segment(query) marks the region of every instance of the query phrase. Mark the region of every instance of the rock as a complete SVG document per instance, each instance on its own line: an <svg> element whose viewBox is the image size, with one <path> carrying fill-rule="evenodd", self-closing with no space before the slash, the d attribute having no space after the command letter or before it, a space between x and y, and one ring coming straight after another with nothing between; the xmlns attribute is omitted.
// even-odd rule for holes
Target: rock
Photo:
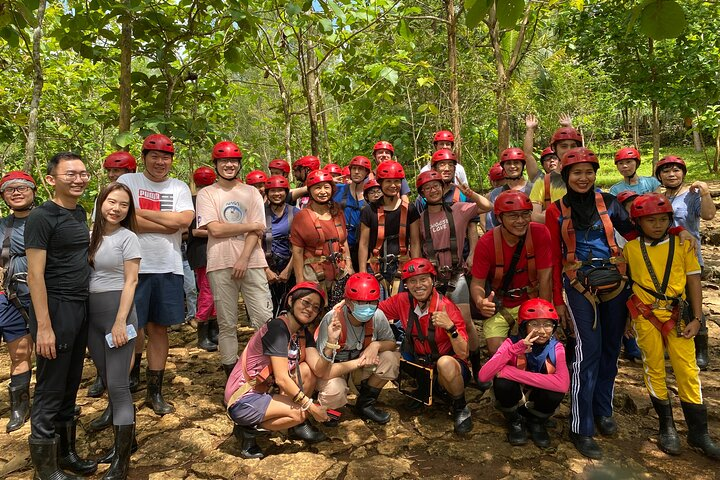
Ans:
<svg viewBox="0 0 720 480"><path fill-rule="evenodd" d="M339 440L345 444L358 447L379 441L372 431L368 427L363 420L357 419L346 421L341 421L337 428L323 430L331 439Z"/></svg>
<svg viewBox="0 0 720 480"><path fill-rule="evenodd" d="M299 452L294 454L288 454L270 455L261 460L252 468L247 478L251 480L275 480L279 479L288 480L312 480L325 478L325 473L334 467L335 460L326 456L308 452Z"/></svg>
<svg viewBox="0 0 720 480"><path fill-rule="evenodd" d="M210 453L215 451L219 442L217 437L200 428L188 428L180 431L180 440L181 444L185 445L185 450L189 450L194 453Z"/></svg>
<svg viewBox="0 0 720 480"><path fill-rule="evenodd" d="M150 473L148 477L149 480L173 480L177 479L181 480L187 478L187 471L183 469L174 469L168 470L162 472Z"/></svg>
<svg viewBox="0 0 720 480"><path fill-rule="evenodd" d="M382 455L378 455L359 460L353 461L348 464L345 479L348 480L366 480L371 478L374 480L389 480L409 477L412 473L412 461L402 458L393 458Z"/></svg>

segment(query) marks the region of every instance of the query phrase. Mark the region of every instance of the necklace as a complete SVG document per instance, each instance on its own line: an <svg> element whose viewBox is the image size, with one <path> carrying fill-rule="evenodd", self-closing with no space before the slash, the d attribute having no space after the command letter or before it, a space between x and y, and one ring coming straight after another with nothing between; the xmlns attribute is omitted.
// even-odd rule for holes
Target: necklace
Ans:
<svg viewBox="0 0 720 480"><path fill-rule="evenodd" d="M362 331L358 336L357 331L357 327L348 320L346 315L345 321L346 320L348 327L348 332L352 332L353 340L349 343L355 342L353 350L362 350L363 346L362 342L364 331L364 325L361 325Z"/></svg>

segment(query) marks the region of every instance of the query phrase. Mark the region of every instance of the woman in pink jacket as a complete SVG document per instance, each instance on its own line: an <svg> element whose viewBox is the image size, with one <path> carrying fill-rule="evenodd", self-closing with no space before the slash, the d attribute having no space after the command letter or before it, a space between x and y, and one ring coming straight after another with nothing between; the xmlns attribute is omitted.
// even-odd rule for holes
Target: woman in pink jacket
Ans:
<svg viewBox="0 0 720 480"><path fill-rule="evenodd" d="M493 381L493 388L498 407L503 413L508 423L508 442L514 446L527 444L529 430L533 442L540 448L549 448L550 440L546 427L547 419L551 417L569 389L569 375L566 363L564 346L553 336L559 320L558 314L551 302L538 298L525 301L520 307L518 314L518 336L506 339L495 354L481 369L477 377L480 382Z"/></svg>

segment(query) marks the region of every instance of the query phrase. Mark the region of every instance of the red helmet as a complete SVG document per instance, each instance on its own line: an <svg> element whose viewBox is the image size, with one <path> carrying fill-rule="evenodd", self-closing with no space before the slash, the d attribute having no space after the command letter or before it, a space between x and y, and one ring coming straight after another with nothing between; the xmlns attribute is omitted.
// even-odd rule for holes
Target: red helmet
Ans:
<svg viewBox="0 0 720 480"><path fill-rule="evenodd" d="M363 191L364 195L367 194L368 191L373 188L380 188L380 186L376 179L370 179L365 183L363 187Z"/></svg>
<svg viewBox="0 0 720 480"><path fill-rule="evenodd" d="M323 168L324 171L331 174L331 175L336 176L342 175L342 168L337 164L333 163L329 163L324 167Z"/></svg>
<svg viewBox="0 0 720 480"><path fill-rule="evenodd" d="M373 149L373 153L378 150L384 149L388 150L392 153L394 154L394 149L393 145L389 142L385 141L379 141L374 145Z"/></svg>
<svg viewBox="0 0 720 480"><path fill-rule="evenodd" d="M275 188L280 188L288 190L289 188L289 183L286 177L279 175L274 175L270 177L265 181L265 189L268 190Z"/></svg>
<svg viewBox="0 0 720 480"><path fill-rule="evenodd" d="M375 276L365 272L352 274L348 279L345 286L345 298L350 300L367 302L374 301L378 301L380 298L380 286L378 281Z"/></svg>
<svg viewBox="0 0 720 480"><path fill-rule="evenodd" d="M534 320L543 320L548 319L558 323L559 319L559 316L553 304L546 300L541 298L533 298L522 303L518 311L518 325Z"/></svg>
<svg viewBox="0 0 720 480"><path fill-rule="evenodd" d="M628 201L636 198L640 195L639 194L633 191L629 190L625 190L617 194L616 199L623 205Z"/></svg>
<svg viewBox="0 0 720 480"><path fill-rule="evenodd" d="M501 164L508 161L520 161L524 164L526 161L526 157L524 151L520 148L512 147L514 148L509 148L504 150L501 155L499 162Z"/></svg>
<svg viewBox="0 0 720 480"><path fill-rule="evenodd" d="M348 166L344 166L342 169L342 175L345 176L349 176L350 174L350 167Z"/></svg>
<svg viewBox="0 0 720 480"><path fill-rule="evenodd" d="M452 161L457 165L457 155L450 150L446 149L442 149L434 152L431 158L431 163L433 166L437 163L443 161Z"/></svg>
<svg viewBox="0 0 720 480"><path fill-rule="evenodd" d="M570 127L563 127L556 130L552 135L550 144L554 147L555 143L565 140L573 140L577 142L582 146L583 139L581 135L574 128Z"/></svg>
<svg viewBox="0 0 720 480"><path fill-rule="evenodd" d="M327 182L332 184L330 185L334 185L333 176L329 173L323 170L313 170L308 174L305 184L306 182L307 189L317 184Z"/></svg>
<svg viewBox="0 0 720 480"><path fill-rule="evenodd" d="M321 308L327 305L327 296L324 290L320 287L318 283L309 281L305 281L296 284L288 293L288 302L294 292L303 289L308 289L320 295L322 301Z"/></svg>
<svg viewBox="0 0 720 480"><path fill-rule="evenodd" d="M316 170L320 169L320 159L315 156L310 155L301 157L293 163L293 169L302 168L302 167L307 168L312 171L312 170Z"/></svg>
<svg viewBox="0 0 720 480"><path fill-rule="evenodd" d="M564 170L572 165L580 163L591 163L596 171L599 167L599 162L597 156L590 149L583 147L577 147L579 148L574 148L565 153L561 161L562 166L562 170Z"/></svg>
<svg viewBox="0 0 720 480"><path fill-rule="evenodd" d="M235 143L228 141L223 141L216 144L213 149L212 154L212 160L223 159L242 159L242 153L239 148Z"/></svg>
<svg viewBox="0 0 720 480"><path fill-rule="evenodd" d="M633 220L635 220L641 217L657 214L666 213L672 214L673 210L671 202L663 194L657 193L646 193L637 198L631 207L630 215Z"/></svg>
<svg viewBox="0 0 720 480"><path fill-rule="evenodd" d="M447 130L442 130L435 133L433 139L433 143L439 142L441 141L445 141L453 143L455 141L453 133Z"/></svg>
<svg viewBox="0 0 720 480"><path fill-rule="evenodd" d="M641 161L640 154L638 150L634 148L622 148L616 152L615 157L615 164L623 160L632 159L636 160L638 165L639 165Z"/></svg>
<svg viewBox="0 0 720 480"><path fill-rule="evenodd" d="M265 172L258 170L253 170L248 173L245 178L245 183L249 185L255 185L261 183L264 185L268 178Z"/></svg>
<svg viewBox="0 0 720 480"><path fill-rule="evenodd" d="M103 168L107 169L114 168L123 168L128 170L132 172L136 172L137 164L136 160L129 152L121 151L116 152L112 153L106 157L103 164Z"/></svg>
<svg viewBox="0 0 720 480"><path fill-rule="evenodd" d="M174 154L174 148L173 143L171 139L165 135L161 134L152 134L145 138L142 147L143 152L150 150L162 151L167 153Z"/></svg>
<svg viewBox="0 0 720 480"><path fill-rule="evenodd" d="M401 277L403 281L416 276L424 274L429 274L435 277L436 275L436 270L430 261L425 258L414 258L405 263L402 268Z"/></svg>
<svg viewBox="0 0 720 480"><path fill-rule="evenodd" d="M363 156L356 156L354 157L353 157L349 164L350 167L355 166L359 166L365 168L370 171L372 170L372 165L370 161L367 157Z"/></svg>
<svg viewBox="0 0 720 480"><path fill-rule="evenodd" d="M419 193L422 188L422 186L432 181L438 181L442 183L442 178L441 174L434 170L430 170L420 173L416 179L416 188Z"/></svg>
<svg viewBox="0 0 720 480"><path fill-rule="evenodd" d="M34 191L36 188L36 184L32 176L27 173L23 171L16 170L6 173L0 180L0 193L5 191L5 184L9 182L16 181L26 182L30 184L31 187Z"/></svg>
<svg viewBox="0 0 720 480"><path fill-rule="evenodd" d="M493 208L494 214L498 216L503 213L519 211L532 211L533 209L532 203L528 196L523 192L516 190L508 190L499 194L494 203Z"/></svg>
<svg viewBox="0 0 720 480"><path fill-rule="evenodd" d="M545 157L548 156L552 155L556 155L555 151L551 148L553 147L545 147L547 148L543 149L540 155L540 157L541 163Z"/></svg>
<svg viewBox="0 0 720 480"><path fill-rule="evenodd" d="M500 181L505 179L505 175L504 170L500 164L496 162L489 170L488 174L490 181Z"/></svg>
<svg viewBox="0 0 720 480"><path fill-rule="evenodd" d="M201 166L194 171L193 176L193 181L197 187L207 186L213 184L216 179L216 175L215 171L211 168L206 166Z"/></svg>
<svg viewBox="0 0 720 480"><path fill-rule="evenodd" d="M289 174L290 170L290 166L286 160L282 159L275 159L271 161L270 161L268 165L269 170L270 169L277 169L282 171L287 174Z"/></svg>
<svg viewBox="0 0 720 480"><path fill-rule="evenodd" d="M655 167L655 176L659 181L660 177L660 172L662 168L666 165L673 164L677 165L682 170L684 175L687 174L687 168L684 160L680 157L670 155L664 157L658 161Z"/></svg>
<svg viewBox="0 0 720 480"><path fill-rule="evenodd" d="M376 171L376 177L379 182L385 179L404 179L405 177L404 169L400 163L395 161L384 161L379 164Z"/></svg>

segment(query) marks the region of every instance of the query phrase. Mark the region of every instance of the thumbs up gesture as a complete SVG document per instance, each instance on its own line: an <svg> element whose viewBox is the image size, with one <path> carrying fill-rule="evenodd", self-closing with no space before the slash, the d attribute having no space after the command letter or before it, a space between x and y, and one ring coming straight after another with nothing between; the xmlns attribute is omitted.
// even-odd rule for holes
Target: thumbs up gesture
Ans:
<svg viewBox="0 0 720 480"><path fill-rule="evenodd" d="M433 312L431 320L433 324L436 328L450 329L454 325L448 314L447 314L445 305L443 303L442 310Z"/></svg>
<svg viewBox="0 0 720 480"><path fill-rule="evenodd" d="M491 290L490 296L483 298L479 301L477 306L481 313L484 317L488 318L492 316L496 313L496 306L494 300L495 292Z"/></svg>

